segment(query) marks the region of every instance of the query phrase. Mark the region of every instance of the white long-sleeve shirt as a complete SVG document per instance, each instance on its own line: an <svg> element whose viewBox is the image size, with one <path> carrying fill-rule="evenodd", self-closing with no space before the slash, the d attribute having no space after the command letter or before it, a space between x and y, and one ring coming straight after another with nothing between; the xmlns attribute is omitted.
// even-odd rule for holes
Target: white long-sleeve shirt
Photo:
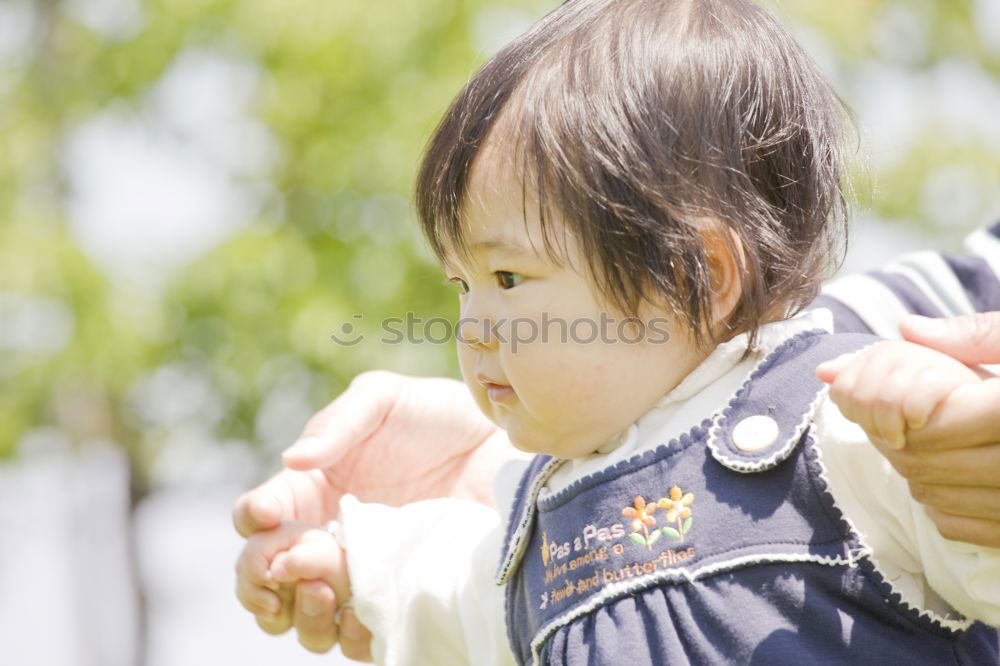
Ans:
<svg viewBox="0 0 1000 666"><path fill-rule="evenodd" d="M338 535L347 551L356 613L373 634L372 652L379 664L514 664L506 635L503 590L494 583L493 575L501 549L505 519L524 463L511 463L499 473L495 485L499 512L473 502L448 499L424 501L397 508L361 503L349 496L342 501ZM919 504L911 498L906 483L870 443L861 428L845 419L826 397L816 412L814 430L834 499L871 549L876 565L906 603L925 611L953 628L964 623L954 612L1000 626L1000 551L944 540ZM819 310L761 328L757 350L747 359L740 361L746 342L744 335L722 345L645 415L593 455L565 462L549 480L543 494L558 491L577 479L667 442L723 408L759 361L787 338L809 329L833 327L829 312Z"/></svg>

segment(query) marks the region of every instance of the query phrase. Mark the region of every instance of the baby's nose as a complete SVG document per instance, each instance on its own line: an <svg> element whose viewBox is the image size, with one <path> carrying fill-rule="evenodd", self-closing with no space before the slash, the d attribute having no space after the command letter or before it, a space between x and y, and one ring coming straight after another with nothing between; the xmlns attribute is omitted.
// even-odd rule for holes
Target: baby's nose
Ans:
<svg viewBox="0 0 1000 666"><path fill-rule="evenodd" d="M496 347L499 338L492 321L488 319L467 316L459 320L456 333L460 343L479 349L492 349Z"/></svg>

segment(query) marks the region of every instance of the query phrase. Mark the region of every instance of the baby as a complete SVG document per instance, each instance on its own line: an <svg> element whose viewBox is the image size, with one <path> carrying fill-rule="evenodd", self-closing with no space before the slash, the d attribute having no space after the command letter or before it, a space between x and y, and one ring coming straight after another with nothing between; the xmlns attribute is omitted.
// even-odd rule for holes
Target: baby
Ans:
<svg viewBox="0 0 1000 666"><path fill-rule="evenodd" d="M831 336L828 312L794 316L813 297L844 241L846 213L841 184L842 107L814 64L774 18L747 0L570 0L490 60L457 96L429 144L417 185L418 212L427 236L460 294L459 361L465 381L482 411L534 459L501 472L494 488L507 523L484 505L439 499L393 508L344 499L335 535L294 522L250 538L239 565L281 586L305 579L325 579L373 633L372 651L379 663L602 664L837 662L996 663L1000 600L1000 552L945 540L858 427L845 419L814 375L817 364L854 351L865 371L853 371L834 391L848 391L860 376L886 396L870 415L889 442L923 423L939 403L980 379L973 370L935 352L863 336Z"/></svg>

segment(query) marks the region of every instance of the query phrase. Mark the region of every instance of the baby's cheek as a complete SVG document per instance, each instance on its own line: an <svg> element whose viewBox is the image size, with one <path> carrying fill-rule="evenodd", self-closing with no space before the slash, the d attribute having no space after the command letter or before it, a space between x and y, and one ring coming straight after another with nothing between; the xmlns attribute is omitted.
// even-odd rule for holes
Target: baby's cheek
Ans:
<svg viewBox="0 0 1000 666"><path fill-rule="evenodd" d="M553 420L568 426L580 423L600 414L604 405L604 374L601 370L601 365L583 354L577 352L538 359L525 358L522 367L525 383L531 388L530 392L526 389L525 400L533 403Z"/></svg>

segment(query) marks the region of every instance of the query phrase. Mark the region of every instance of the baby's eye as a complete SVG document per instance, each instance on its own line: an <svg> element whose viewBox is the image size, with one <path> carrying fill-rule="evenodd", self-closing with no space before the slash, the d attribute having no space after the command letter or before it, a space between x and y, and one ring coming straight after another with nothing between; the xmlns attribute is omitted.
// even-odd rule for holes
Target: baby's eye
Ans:
<svg viewBox="0 0 1000 666"><path fill-rule="evenodd" d="M459 286L459 293L464 294L468 293L469 289L468 284L462 279L457 277L453 277L448 279L448 283Z"/></svg>
<svg viewBox="0 0 1000 666"><path fill-rule="evenodd" d="M522 282L524 278L524 276L520 274L508 271L496 271L494 274L497 279L498 286L505 290L513 288Z"/></svg>

